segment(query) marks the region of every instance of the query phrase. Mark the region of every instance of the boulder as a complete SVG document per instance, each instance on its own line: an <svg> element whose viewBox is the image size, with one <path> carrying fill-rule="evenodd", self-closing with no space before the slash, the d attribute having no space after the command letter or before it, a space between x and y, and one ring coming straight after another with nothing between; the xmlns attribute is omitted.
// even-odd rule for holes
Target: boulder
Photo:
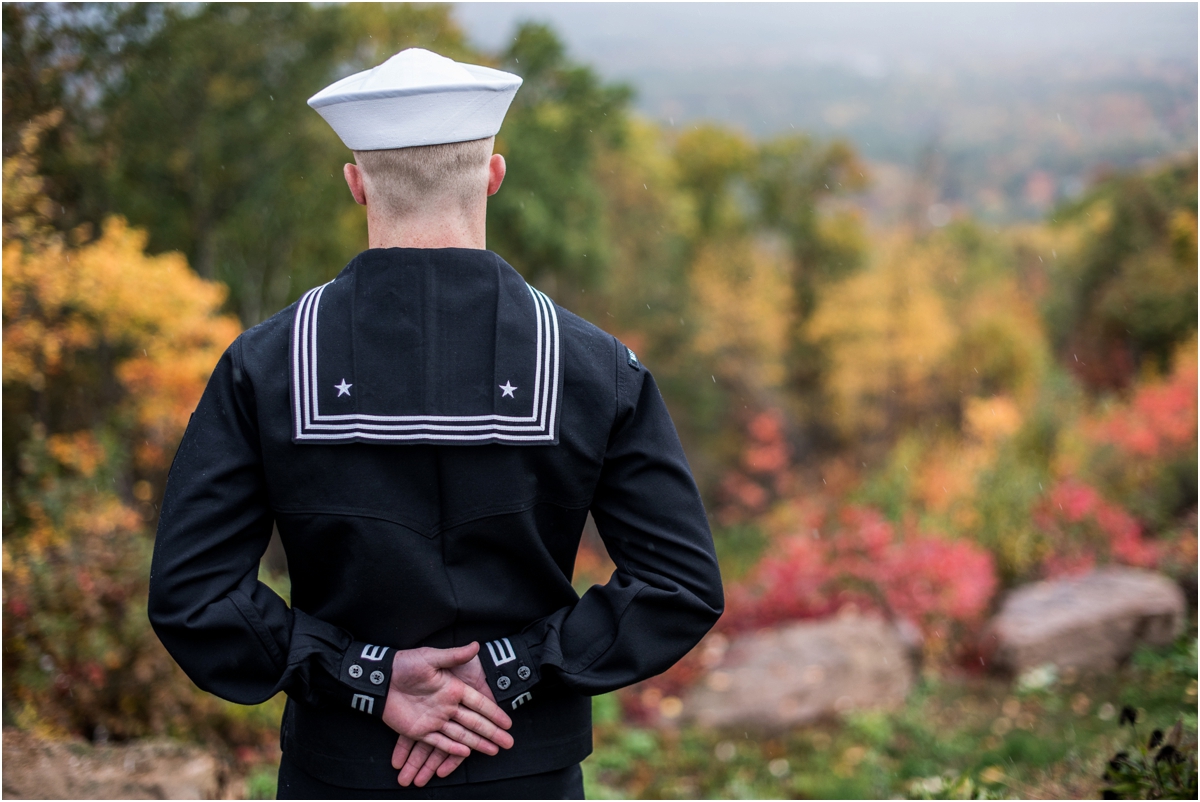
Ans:
<svg viewBox="0 0 1200 802"><path fill-rule="evenodd" d="M134 742L127 744L97 746L83 741L43 740L6 727L3 733L3 794L4 798L60 799L220 799L227 789L228 777L222 762L202 748L165 741Z"/></svg>
<svg viewBox="0 0 1200 802"><path fill-rule="evenodd" d="M1184 624L1185 602L1181 589L1169 577L1143 569L1115 566L1098 569L1080 576L1027 584L1011 591L986 629L984 643L994 667L1018 674L1046 664L1096 673L1111 672L1123 663L1140 644L1167 646L1179 635Z"/></svg>
<svg viewBox="0 0 1200 802"><path fill-rule="evenodd" d="M690 693L684 703L684 716L702 725L722 727L738 725L769 729L785 728L856 708L899 706L913 683L912 636L878 617L852 614L819 621L801 622L774 629L763 630L734 639L721 660Z"/></svg>

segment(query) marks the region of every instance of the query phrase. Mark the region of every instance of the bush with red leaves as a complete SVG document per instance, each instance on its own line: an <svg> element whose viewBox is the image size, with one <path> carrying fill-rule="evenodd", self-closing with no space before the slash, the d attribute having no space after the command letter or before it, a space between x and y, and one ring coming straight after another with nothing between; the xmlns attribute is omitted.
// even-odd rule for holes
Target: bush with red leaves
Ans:
<svg viewBox="0 0 1200 802"><path fill-rule="evenodd" d="M748 424L745 446L741 454L738 467L728 472L721 483L716 518L722 524L728 526L750 519L766 510L770 503L786 493L790 477L791 451L786 440L783 414L777 410L766 410L755 415Z"/></svg>
<svg viewBox="0 0 1200 802"><path fill-rule="evenodd" d="M1136 519L1120 506L1106 500L1093 487L1074 479L1067 479L1054 486L1034 514L1034 524L1042 534L1048 550L1042 561L1043 574L1048 578L1086 572L1099 563L1116 562L1134 566L1156 568L1159 558L1159 548L1142 537L1142 530Z"/></svg>
<svg viewBox="0 0 1200 802"><path fill-rule="evenodd" d="M731 629L751 629L791 620L823 617L850 603L861 610L877 610L890 618L907 619L920 627L927 641L941 642L981 619L998 584L991 554L967 540L952 540L919 531L900 532L875 509L853 507L843 510L837 529L824 535L817 532L785 538L765 557L746 584L732 588L724 626Z"/></svg>
<svg viewBox="0 0 1200 802"><path fill-rule="evenodd" d="M1114 445L1123 455L1146 459L1167 459L1186 452L1194 455L1197 441L1197 364L1193 355L1191 360L1181 359L1175 370L1163 381L1141 386L1128 403L1109 412L1090 427L1089 433L1095 442Z"/></svg>
<svg viewBox="0 0 1200 802"><path fill-rule="evenodd" d="M1181 351L1173 372L1164 379L1149 382L1139 387L1128 401L1114 406L1084 425L1083 432L1090 449L1082 468L1085 478L1109 500L1117 502L1138 519L1150 533L1158 534L1177 529L1184 518L1194 517L1197 495L1197 366L1193 348Z"/></svg>

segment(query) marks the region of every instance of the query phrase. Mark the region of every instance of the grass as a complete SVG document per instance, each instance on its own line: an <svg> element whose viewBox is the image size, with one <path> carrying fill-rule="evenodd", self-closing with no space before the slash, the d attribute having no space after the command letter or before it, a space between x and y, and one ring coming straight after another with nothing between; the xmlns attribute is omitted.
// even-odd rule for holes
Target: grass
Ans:
<svg viewBox="0 0 1200 802"><path fill-rule="evenodd" d="M1118 713L1125 704L1137 710L1140 730L1168 729L1182 717L1186 740L1195 748L1197 725L1197 641L1194 615L1186 632L1169 649L1140 649L1122 670L1108 677L1077 677L1049 670L1034 671L1015 681L983 676L925 674L919 679L902 708L894 711L861 711L787 732L717 731L688 726L658 729L631 727L622 720L616 694L594 699L595 751L583 764L588 799L661 798L825 798L832 799L913 798L1036 799L1099 798L1105 764L1118 751L1131 748L1132 730L1118 726ZM274 799L277 765L259 764L246 777L246 796L251 799Z"/></svg>
<svg viewBox="0 0 1200 802"><path fill-rule="evenodd" d="M260 766L248 775L245 782L246 792L246 798L252 800L271 800L276 799L277 793L278 766Z"/></svg>
<svg viewBox="0 0 1200 802"><path fill-rule="evenodd" d="M596 752L583 764L588 798L1099 798L1105 764L1114 753L1129 746L1132 732L1118 726L1117 714L1125 704L1139 710L1144 729L1168 729L1182 716L1187 740L1194 745L1196 736L1197 634L1194 619L1183 636L1165 650L1141 649L1120 672L1107 677L1081 677L1049 670L1034 671L1017 681L975 676L922 676L902 708L893 712L863 711L782 733L762 734L746 731L715 731L686 726L668 729L634 729L620 723L612 697L596 699Z"/></svg>

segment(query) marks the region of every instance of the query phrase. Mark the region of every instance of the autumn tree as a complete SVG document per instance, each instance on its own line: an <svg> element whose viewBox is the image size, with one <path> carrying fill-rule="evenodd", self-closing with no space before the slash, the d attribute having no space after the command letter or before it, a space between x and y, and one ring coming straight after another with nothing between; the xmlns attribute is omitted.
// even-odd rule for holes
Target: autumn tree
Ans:
<svg viewBox="0 0 1200 802"><path fill-rule="evenodd" d="M1078 201L1054 213L1057 227L1075 235L1080 244L1076 252L1057 262L1052 291L1046 301L1046 314L1056 348L1064 360L1093 390L1126 388L1144 365L1165 374L1175 349L1196 331L1197 305L1197 162L1195 153L1150 173L1121 173L1103 180Z"/></svg>
<svg viewBox="0 0 1200 802"><path fill-rule="evenodd" d="M194 276L181 254L145 255L147 235L114 216L94 238L84 230L63 234L49 224L56 206L45 197L34 154L39 136L59 119L55 114L39 117L23 131L20 150L4 161L3 278L4 499L3 524L4 720L45 731L124 737L198 726L217 709L191 686L151 633L145 610L152 528L168 463L218 356L240 330L235 319L220 314L225 288Z"/></svg>
<svg viewBox="0 0 1200 802"><path fill-rule="evenodd" d="M449 20L449 6L375 5L240 4L99 6L64 11L54 7L5 6L5 133L51 104L64 106L65 126L48 145L49 193L63 206L68 226L87 221L95 226L115 212L147 231L149 252L181 251L201 276L222 281L230 288L230 305L247 325L257 323L295 299L307 287L332 277L365 243L365 221L346 190L339 166L352 157L305 100L334 79L373 66L405 46L427 46L454 58L466 53L461 34Z"/></svg>

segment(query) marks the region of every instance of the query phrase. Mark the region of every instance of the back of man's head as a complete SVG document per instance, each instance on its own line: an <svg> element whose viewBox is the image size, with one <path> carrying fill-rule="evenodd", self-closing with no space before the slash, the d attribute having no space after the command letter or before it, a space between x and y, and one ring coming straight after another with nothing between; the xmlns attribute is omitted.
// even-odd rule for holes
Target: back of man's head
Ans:
<svg viewBox="0 0 1200 802"><path fill-rule="evenodd" d="M409 218L415 216L459 214L468 213L486 199L489 181L488 166L494 143L494 136L471 141L383 150L354 151L355 160L362 173L367 203L390 218Z"/></svg>

